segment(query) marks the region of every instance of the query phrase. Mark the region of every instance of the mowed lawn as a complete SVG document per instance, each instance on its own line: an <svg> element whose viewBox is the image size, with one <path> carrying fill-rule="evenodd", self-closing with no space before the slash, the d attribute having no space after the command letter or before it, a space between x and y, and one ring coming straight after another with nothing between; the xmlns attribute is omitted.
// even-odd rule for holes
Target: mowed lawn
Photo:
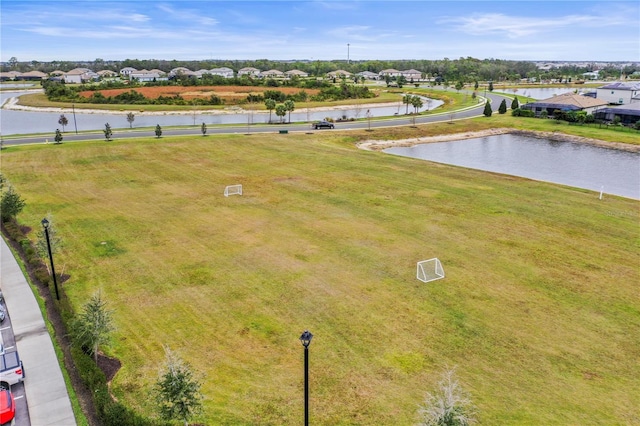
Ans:
<svg viewBox="0 0 640 426"><path fill-rule="evenodd" d="M77 310L99 289L113 311L117 329L106 352L124 363L111 387L118 399L144 413L155 415L150 391L164 362L163 344L180 354L202 377L205 411L196 421L211 425L299 425L303 418L303 349L298 338L306 328L315 335L310 347L310 418L314 425L412 425L426 392L433 390L442 372L452 367L479 409L479 420L486 425L640 424L640 249L639 216L640 202L567 187L358 150L349 136L317 133L311 134L185 137L8 148L2 152L2 171L28 203L19 221L36 229L49 212L66 246L56 257L56 269L71 276L63 288ZM447 278L427 284L416 280L416 261L439 257ZM244 195L223 197L224 187L242 183Z"/></svg>

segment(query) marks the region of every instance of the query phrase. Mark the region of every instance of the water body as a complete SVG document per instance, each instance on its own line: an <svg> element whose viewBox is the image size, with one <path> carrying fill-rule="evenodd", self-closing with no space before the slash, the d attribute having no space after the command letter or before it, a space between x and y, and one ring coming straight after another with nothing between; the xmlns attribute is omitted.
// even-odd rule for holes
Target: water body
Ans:
<svg viewBox="0 0 640 426"><path fill-rule="evenodd" d="M56 129L62 127L57 123L62 113L67 119L69 124L65 127L66 132L81 131L102 130L108 122L113 129L129 128L129 124L126 118L127 112L123 111L119 113L87 113L76 107L75 114L71 111L57 112L38 112L4 109L0 110L0 134L5 135L14 135L34 133L54 133ZM178 126L199 125L204 122L208 125L225 124L238 124L243 125L268 123L270 115L268 111L255 112L240 110L223 114L214 114L200 113L196 111L192 114L179 114L145 115L141 113L135 113L134 128L155 126L159 124L163 126ZM315 111L304 108L298 109L291 113L291 122L308 122L320 120L327 118L338 119L343 117L359 119L365 119L368 109L373 117L381 117L405 114L406 105L402 104L400 94L398 103L391 106L365 108L357 105L357 101L362 105L366 104L366 99L355 101L355 105L344 107L337 107L328 111ZM0 106L14 98L30 92L0 92ZM424 107L420 111L432 110L442 105L443 101L423 98ZM272 111L271 118L272 122L278 121L278 117ZM289 122L289 114L285 117Z"/></svg>
<svg viewBox="0 0 640 426"><path fill-rule="evenodd" d="M640 200L640 154L577 143L554 141L523 136L506 134L466 140L438 143L422 144L411 147L396 147L383 150L387 153L487 171L522 177L596 191Z"/></svg>

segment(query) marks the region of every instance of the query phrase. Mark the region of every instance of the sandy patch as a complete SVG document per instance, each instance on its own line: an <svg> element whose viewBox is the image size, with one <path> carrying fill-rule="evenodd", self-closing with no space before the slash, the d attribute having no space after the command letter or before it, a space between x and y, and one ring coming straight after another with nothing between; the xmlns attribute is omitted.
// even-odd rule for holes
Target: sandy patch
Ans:
<svg viewBox="0 0 640 426"><path fill-rule="evenodd" d="M393 147L409 147L419 144L463 140L503 134L514 134L550 140L580 143L622 150L632 152L640 152L640 145L634 145L615 142L611 142L554 132L528 131L510 128L499 128L480 131L449 134L398 140L369 140L358 143L357 147L364 150L379 151Z"/></svg>

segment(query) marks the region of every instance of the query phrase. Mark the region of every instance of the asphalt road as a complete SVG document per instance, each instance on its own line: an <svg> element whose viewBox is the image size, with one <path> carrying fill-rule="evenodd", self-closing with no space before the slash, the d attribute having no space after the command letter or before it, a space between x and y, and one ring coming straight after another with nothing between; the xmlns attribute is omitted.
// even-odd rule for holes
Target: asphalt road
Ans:
<svg viewBox="0 0 640 426"><path fill-rule="evenodd" d="M386 127L404 126L464 119L482 115L484 107L484 102L480 102L477 106L452 112L435 114L426 116L398 116L382 119L378 118L370 120L365 119L357 121L336 123L335 129L313 130L309 123L298 123L267 125L207 126L207 134L239 134L266 133L278 133L285 130L289 132L322 132L355 129L372 129ZM53 135L16 136L3 137L3 146L48 143L53 143ZM133 130L124 129L113 131L112 140L146 137L155 137L155 129ZM92 132L83 132L78 134L64 133L64 142L95 140L104 140L104 133L100 130ZM200 126L163 129L162 136L202 135ZM487 93L487 98L491 99L493 111L497 113L498 106L503 98L510 99L499 94Z"/></svg>
<svg viewBox="0 0 640 426"><path fill-rule="evenodd" d="M13 426L30 426L31 424L28 410L27 401L25 393L24 382L11 386L11 391L13 394L15 401L16 411ZM9 313L4 302L0 303L6 312L6 318L0 325L0 330L4 343L6 352L11 352L16 351L15 339ZM25 365L25 375L29 373Z"/></svg>

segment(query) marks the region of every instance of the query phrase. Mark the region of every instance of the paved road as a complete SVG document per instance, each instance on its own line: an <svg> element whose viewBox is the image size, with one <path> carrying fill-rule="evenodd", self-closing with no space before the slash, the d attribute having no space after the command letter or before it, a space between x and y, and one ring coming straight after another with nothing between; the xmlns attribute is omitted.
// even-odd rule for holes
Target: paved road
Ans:
<svg viewBox="0 0 640 426"><path fill-rule="evenodd" d="M426 116L401 116L384 119L360 120L360 121L336 123L336 130L362 129L403 126L456 120L481 116L485 105L480 96L478 105L453 112L439 113ZM309 132L314 131L308 123L292 124L264 125L247 126L247 125L220 126L208 125L206 134L240 134L263 133L277 133L283 130L291 132ZM51 135L41 136L11 137L4 137L3 142L5 146L53 142ZM145 137L155 137L155 129L135 130L122 129L124 130L113 130L112 140ZM104 140L104 133L99 131L76 134L65 133L63 142L95 140ZM186 128L163 129L162 136L196 135L201 135L200 125ZM491 99L493 111L497 112L498 106L502 99L511 99L500 94L488 93L487 98ZM318 130L323 132L332 130Z"/></svg>
<svg viewBox="0 0 640 426"><path fill-rule="evenodd" d="M14 397L16 410L15 420L12 426L31 426L29 415L24 383L19 383L11 386L11 391ZM13 352L17 350L16 345L15 338L12 326L10 312L6 309L7 314L5 319L0 326L0 331L6 352ZM6 304L2 301L1 305L6 308Z"/></svg>
<svg viewBox="0 0 640 426"><path fill-rule="evenodd" d="M31 424L35 426L75 426L76 424L70 401L52 341L44 322L38 303L19 266L4 239L0 237L0 284L11 319L15 345L23 362L26 375L24 385L24 390ZM18 413L22 417L25 413ZM3 337L7 336L4 330Z"/></svg>

